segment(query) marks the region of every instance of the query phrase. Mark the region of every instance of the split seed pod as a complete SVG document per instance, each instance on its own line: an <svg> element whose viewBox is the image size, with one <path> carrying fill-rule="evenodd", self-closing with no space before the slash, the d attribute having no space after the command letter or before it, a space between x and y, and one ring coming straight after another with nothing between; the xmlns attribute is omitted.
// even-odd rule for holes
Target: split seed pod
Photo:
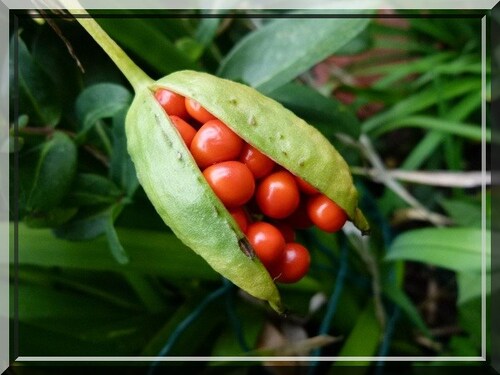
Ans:
<svg viewBox="0 0 500 375"><path fill-rule="evenodd" d="M272 279L257 257L253 256L253 250L238 225L207 183L179 134L161 106L154 98L154 92L161 87L195 100L247 142L288 170L308 182L343 208L356 226L363 232L368 231L368 224L357 206L358 198L348 166L342 157L321 133L278 103L247 86L204 73L189 71L179 71L160 79L136 95L126 119L126 132L129 152L135 165L139 180L149 198L163 220L183 242L206 260L216 271L253 296L268 301L273 308L280 312L281 307L279 294Z"/></svg>
<svg viewBox="0 0 500 375"><path fill-rule="evenodd" d="M279 293L270 275L254 253L252 247L234 219L207 183L176 128L154 96L155 90L163 88L195 100L247 142L288 170L312 185L343 208L352 222L363 232L367 232L370 226L357 206L358 198L348 166L342 157L321 133L278 103L247 86L204 73L189 71L175 72L157 81L148 78L88 14L77 20L101 46L125 75L135 89L135 96L126 118L126 133L128 149L135 166L139 180L150 200L162 219L185 244L207 261L214 270L254 297L265 300L278 312L282 311ZM87 14L76 1L63 0L73 14Z"/></svg>

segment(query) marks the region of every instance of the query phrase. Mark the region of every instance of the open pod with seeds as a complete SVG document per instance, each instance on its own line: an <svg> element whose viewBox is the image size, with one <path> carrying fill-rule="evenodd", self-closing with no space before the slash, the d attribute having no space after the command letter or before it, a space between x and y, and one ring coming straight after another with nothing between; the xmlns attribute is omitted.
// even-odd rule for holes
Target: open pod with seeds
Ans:
<svg viewBox="0 0 500 375"><path fill-rule="evenodd" d="M251 244L240 226L206 180L203 173L172 120L155 96L158 90L167 90L183 97L193 99L214 117L223 123L245 142L261 152L281 168L309 183L321 194L337 204L351 222L363 232L368 232L368 224L358 207L358 197L348 166L342 157L321 133L278 103L245 85L216 77L209 74L191 71L178 71L155 82L145 75L105 33L90 17L77 19L104 49L129 80L135 91L135 96L126 118L126 131L128 150L134 163L139 180L150 200L163 220L184 243L208 262L212 268L252 296L265 300L278 312L282 311L279 293L272 275L255 254Z"/></svg>

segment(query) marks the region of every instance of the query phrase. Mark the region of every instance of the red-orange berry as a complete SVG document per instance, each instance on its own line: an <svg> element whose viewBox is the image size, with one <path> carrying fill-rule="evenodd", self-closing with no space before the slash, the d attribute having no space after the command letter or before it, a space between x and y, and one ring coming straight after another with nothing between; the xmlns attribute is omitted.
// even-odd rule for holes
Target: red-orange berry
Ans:
<svg viewBox="0 0 500 375"><path fill-rule="evenodd" d="M203 173L208 183L216 194L226 207L233 208L243 205L252 197L255 189L255 184L253 176L248 168L244 164L237 161L226 161L211 166L205 169Z"/></svg>
<svg viewBox="0 0 500 375"><path fill-rule="evenodd" d="M329 233L335 232L341 229L347 220L347 216L344 210L334 202L324 195L317 195L310 198L307 203L307 209L308 215L312 222L319 228Z"/></svg>

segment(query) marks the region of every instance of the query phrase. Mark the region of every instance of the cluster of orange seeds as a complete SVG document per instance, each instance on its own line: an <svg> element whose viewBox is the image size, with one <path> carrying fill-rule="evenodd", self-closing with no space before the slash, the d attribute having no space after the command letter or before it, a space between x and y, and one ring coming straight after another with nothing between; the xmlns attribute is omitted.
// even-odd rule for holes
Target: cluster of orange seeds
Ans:
<svg viewBox="0 0 500 375"><path fill-rule="evenodd" d="M295 230L308 228L314 225L325 232L334 232L340 230L347 220L347 215L339 206L304 180L292 174L251 145L247 143L223 123L202 107L198 102L165 89L158 89L154 96L164 109L181 136L208 183L238 224L247 237L255 252L272 277L278 282L291 283L298 281L308 272L310 264L310 255L307 249L295 241Z"/></svg>

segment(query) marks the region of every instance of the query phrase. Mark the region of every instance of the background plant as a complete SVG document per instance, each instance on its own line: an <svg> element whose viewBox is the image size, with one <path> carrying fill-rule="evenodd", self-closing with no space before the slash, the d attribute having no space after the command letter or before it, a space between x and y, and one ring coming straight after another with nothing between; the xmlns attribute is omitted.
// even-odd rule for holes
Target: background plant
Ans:
<svg viewBox="0 0 500 375"><path fill-rule="evenodd" d="M272 13L257 19L241 12L227 15L161 12L151 15L120 11L113 17L93 12L101 26L154 78L182 69L201 70L247 83L285 105L325 134L351 164L372 229L369 239L346 226L343 232L331 236L311 229L300 233L300 238L312 251L311 274L298 284L279 286L290 314L281 318L222 279L198 257L186 249L160 220L141 189L127 153L123 124L132 90L107 57L76 23L65 17L42 18L37 14L19 14L19 30L12 30L11 60L12 116L12 205L13 234L17 234L19 267L13 269L18 303L19 355L190 355L217 356L252 355L421 356L481 356L481 182L484 178L481 155L481 18L458 12L454 18L400 16L392 18L275 18ZM310 372L327 373L342 363L313 363ZM489 255L490 224L487 219L486 246ZM488 146L494 137L488 128L484 134ZM489 219L489 191L484 205ZM492 54L492 64L498 64L498 54ZM383 365L373 371L384 372Z"/></svg>

